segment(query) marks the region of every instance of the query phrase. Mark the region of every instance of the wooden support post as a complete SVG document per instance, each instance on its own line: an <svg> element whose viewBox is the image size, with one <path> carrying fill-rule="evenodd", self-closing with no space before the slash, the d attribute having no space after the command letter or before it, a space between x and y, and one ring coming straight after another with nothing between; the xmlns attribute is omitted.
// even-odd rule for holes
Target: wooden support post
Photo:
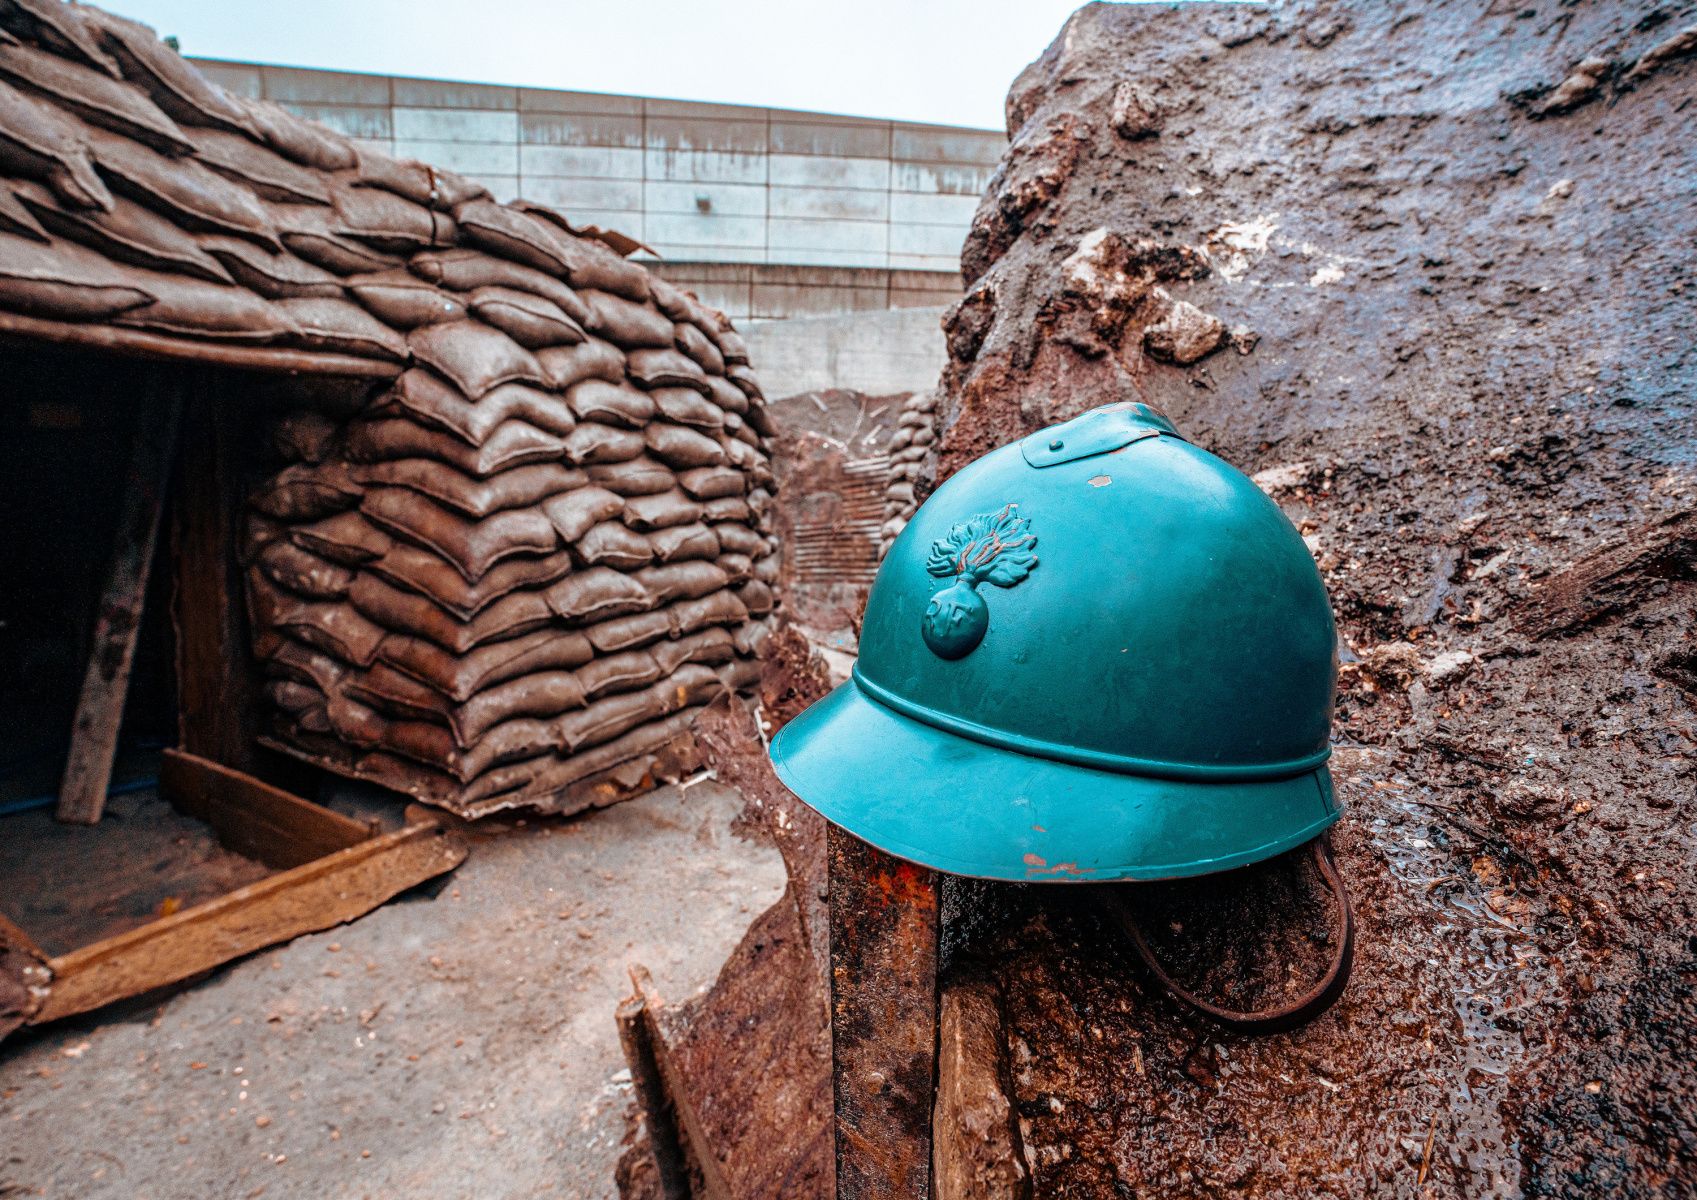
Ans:
<svg viewBox="0 0 1697 1200"><path fill-rule="evenodd" d="M940 934L940 893L938 873L889 856L833 825L828 835L834 1105L836 1124L837 1200L927 1200L932 1190L932 1116L937 1076L937 1029Z"/></svg>
<svg viewBox="0 0 1697 1200"><path fill-rule="evenodd" d="M156 381L143 391L119 515L116 544L96 624L93 648L75 717L68 759L55 814L60 821L91 825L99 821L109 785L164 497L169 479L182 409L180 389Z"/></svg>

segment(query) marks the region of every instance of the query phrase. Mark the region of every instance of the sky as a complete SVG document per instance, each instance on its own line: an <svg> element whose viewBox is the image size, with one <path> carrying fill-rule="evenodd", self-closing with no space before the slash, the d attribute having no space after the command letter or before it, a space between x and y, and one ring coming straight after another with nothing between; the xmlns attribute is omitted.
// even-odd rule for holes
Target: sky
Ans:
<svg viewBox="0 0 1697 1200"><path fill-rule="evenodd" d="M374 73L753 105L992 129L1003 128L1003 101L1012 79L1051 42L1080 0L623 0L292 0L98 0L100 4L178 38L184 55Z"/></svg>

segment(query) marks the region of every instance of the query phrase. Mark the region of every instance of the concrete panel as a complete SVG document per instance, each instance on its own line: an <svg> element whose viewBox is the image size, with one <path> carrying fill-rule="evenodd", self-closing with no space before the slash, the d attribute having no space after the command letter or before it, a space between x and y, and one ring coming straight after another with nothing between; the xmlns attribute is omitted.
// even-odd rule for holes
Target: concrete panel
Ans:
<svg viewBox="0 0 1697 1200"><path fill-rule="evenodd" d="M934 289L909 290L892 287L887 294L887 304L890 309L925 307L936 307L942 300L952 305L963 294L963 290L958 286L952 294L940 292ZM952 275L958 285L960 281L958 271Z"/></svg>
<svg viewBox="0 0 1697 1200"><path fill-rule="evenodd" d="M831 315L841 313L884 310L887 306L887 288L833 287L755 283L751 290L751 316L755 319L780 319Z"/></svg>
<svg viewBox="0 0 1697 1200"><path fill-rule="evenodd" d="M770 147L772 152L796 155L886 159L890 157L890 125L886 122L825 123L812 119L778 121L774 119L770 127Z"/></svg>
<svg viewBox="0 0 1697 1200"><path fill-rule="evenodd" d="M892 223L889 227L888 249L891 254L948 255L959 255L968 229L962 226L917 225Z"/></svg>
<svg viewBox="0 0 1697 1200"><path fill-rule="evenodd" d="M645 144L649 149L664 150L725 152L742 155L764 154L767 150L767 127L764 120L711 120L655 115L651 109L645 121Z"/></svg>
<svg viewBox="0 0 1697 1200"><path fill-rule="evenodd" d="M393 82L393 104L404 107L485 110L517 110L519 89L509 86L396 77Z"/></svg>
<svg viewBox="0 0 1697 1200"><path fill-rule="evenodd" d="M715 121L752 122L764 125L768 119L768 110L759 107L662 98L646 98L644 110L649 119L660 118L682 121Z"/></svg>
<svg viewBox="0 0 1697 1200"><path fill-rule="evenodd" d="M766 217L768 188L760 184L702 183L681 183L650 180L644 185L645 207L651 213L695 214L699 212L697 198L706 195L710 205L707 215Z"/></svg>
<svg viewBox="0 0 1697 1200"><path fill-rule="evenodd" d="M897 124L893 126L891 157L898 160L911 160L958 164L977 164L994 167L1008 147L1008 139L999 132L932 126Z"/></svg>
<svg viewBox="0 0 1697 1200"><path fill-rule="evenodd" d="M643 176L643 150L606 147L525 146L519 149L520 172L527 178L535 176L555 176L585 178L642 180Z"/></svg>
<svg viewBox="0 0 1697 1200"><path fill-rule="evenodd" d="M803 187L831 187L885 190L890 186L890 163L884 160L816 157L773 153L770 157L770 182L776 185Z"/></svg>
<svg viewBox="0 0 1697 1200"><path fill-rule="evenodd" d="M526 175L522 177L522 193L525 198L554 207L591 209L623 213L622 219L628 224L640 221L642 210L642 185L639 181L580 179L567 177Z"/></svg>
<svg viewBox="0 0 1697 1200"><path fill-rule="evenodd" d="M518 88L517 92L520 111L530 113L556 113L619 116L642 118L644 111L644 98L620 95L525 88Z"/></svg>
<svg viewBox="0 0 1697 1200"><path fill-rule="evenodd" d="M596 209L591 207L552 206L574 226L594 225L604 231L609 230L620 232L642 242L643 221L641 212Z"/></svg>
<svg viewBox="0 0 1697 1200"><path fill-rule="evenodd" d="M875 251L834 250L805 247L792 248L771 248L766 253L766 261L773 264L830 264L846 267L883 268L887 261L887 254L884 250Z"/></svg>
<svg viewBox="0 0 1697 1200"><path fill-rule="evenodd" d="M963 233L970 224L979 202L979 197L971 195L933 194L894 192L890 198L890 219L894 222L945 225L959 228Z"/></svg>
<svg viewBox="0 0 1697 1200"><path fill-rule="evenodd" d="M751 361L769 398L778 399L806 391L845 387L876 395L933 388L948 357L939 323L944 308L913 308L808 319L753 322L742 333L749 345Z"/></svg>
<svg viewBox="0 0 1697 1200"><path fill-rule="evenodd" d="M396 137L396 155L415 159L465 175L481 174L518 175L518 147L514 144L411 140Z"/></svg>
<svg viewBox="0 0 1697 1200"><path fill-rule="evenodd" d="M902 162L892 163L890 187L892 191L903 192L981 196L986 189L994 168Z"/></svg>
<svg viewBox="0 0 1697 1200"><path fill-rule="evenodd" d="M763 246L738 247L719 244L709 244L663 241L646 236L641 239L663 258L681 261L708 259L725 262L757 264L765 262L767 253ZM647 225L651 228L656 218L649 218Z"/></svg>
<svg viewBox="0 0 1697 1200"><path fill-rule="evenodd" d="M444 142L495 143L518 144L518 116L516 111L491 111L397 107L392 110L396 139Z"/></svg>
<svg viewBox="0 0 1697 1200"><path fill-rule="evenodd" d="M722 216L714 214L682 214L648 213L645 221L646 241L657 249L662 244L749 249L763 248L766 243L766 223L762 218L750 217Z"/></svg>
<svg viewBox="0 0 1697 1200"><path fill-rule="evenodd" d="M625 114L521 112L519 118L519 140L527 145L606 146L639 149L643 144L643 121L642 116Z"/></svg>
<svg viewBox="0 0 1697 1200"><path fill-rule="evenodd" d="M766 184L767 180L768 158L765 154L737 154L718 152L695 152L650 148L644 151L647 179L682 182Z"/></svg>
<svg viewBox="0 0 1697 1200"><path fill-rule="evenodd" d="M799 188L771 187L770 213L773 217L827 219L854 221L885 221L890 216L890 194L885 191L837 188Z"/></svg>
<svg viewBox="0 0 1697 1200"><path fill-rule="evenodd" d="M260 98L264 97L262 69L261 65L190 58L189 62L205 77L231 93L251 98Z"/></svg>
<svg viewBox="0 0 1697 1200"><path fill-rule="evenodd" d="M824 251L876 252L881 255L888 250L888 225L882 222L854 222L819 219L775 219L770 221L770 244L773 249L812 249ZM828 265L838 265L838 260L827 257L815 260Z"/></svg>
<svg viewBox="0 0 1697 1200"><path fill-rule="evenodd" d="M962 294L964 285L957 270L942 272L892 269L888 274L890 289L916 292L931 291L939 293L938 304L946 303Z"/></svg>
<svg viewBox="0 0 1697 1200"><path fill-rule="evenodd" d="M488 188L495 202L505 204L519 197L519 180L517 176L509 175L496 175L486 176L466 176L472 182Z"/></svg>
<svg viewBox="0 0 1697 1200"><path fill-rule="evenodd" d="M285 103L339 105L379 105L387 107L392 101L391 82L389 77L265 65L262 70L266 98Z"/></svg>
<svg viewBox="0 0 1697 1200"><path fill-rule="evenodd" d="M351 138L390 140L393 136L393 127L389 108L288 103L283 106L304 118L320 122Z"/></svg>
<svg viewBox="0 0 1697 1200"><path fill-rule="evenodd" d="M949 255L902 254L891 252L888 257L888 265L893 270L910 270L928 272L953 272L958 279L960 268L959 251Z"/></svg>

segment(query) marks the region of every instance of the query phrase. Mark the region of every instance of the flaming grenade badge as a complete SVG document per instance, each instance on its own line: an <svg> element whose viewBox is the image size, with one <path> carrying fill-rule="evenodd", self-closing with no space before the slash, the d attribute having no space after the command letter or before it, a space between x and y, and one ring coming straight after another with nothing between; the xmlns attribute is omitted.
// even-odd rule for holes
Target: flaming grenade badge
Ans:
<svg viewBox="0 0 1697 1200"><path fill-rule="evenodd" d="M922 635L930 649L945 660L956 660L971 652L986 635L989 619L988 606L976 589L984 580L1006 589L1023 581L1038 564L1035 535L1028 532L1029 519L1019 519L1016 504L1009 504L998 512L981 514L953 527L946 536L932 544L926 571L939 578L956 577L956 583L933 596L921 620Z"/></svg>

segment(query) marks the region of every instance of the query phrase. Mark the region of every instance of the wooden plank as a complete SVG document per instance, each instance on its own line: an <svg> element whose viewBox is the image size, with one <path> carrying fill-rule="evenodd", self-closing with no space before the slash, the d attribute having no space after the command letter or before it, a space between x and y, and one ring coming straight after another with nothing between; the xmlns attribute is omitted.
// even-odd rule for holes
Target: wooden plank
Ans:
<svg viewBox="0 0 1697 1200"><path fill-rule="evenodd" d="M0 914L0 1040L27 1022L39 1011L42 995L52 979L47 957L24 931Z"/></svg>
<svg viewBox="0 0 1697 1200"><path fill-rule="evenodd" d="M180 748L198 756L251 774L255 773L255 736L262 705L249 640L238 550L243 513L233 453L241 432L231 399L220 392L228 384L209 373L196 373L191 382L174 505L172 536L175 579L173 616L176 634Z"/></svg>
<svg viewBox="0 0 1697 1200"><path fill-rule="evenodd" d="M656 1169L660 1200L690 1200L687 1173L677 1131L677 1113L667 1094L656 1059L651 1032L644 1017L645 1001L639 993L621 1002L615 1013L621 1046L632 1075L633 1090L646 1126L650 1150Z"/></svg>
<svg viewBox="0 0 1697 1200"><path fill-rule="evenodd" d="M937 1077L937 1035L940 910L938 873L892 857L832 825L828 833L834 1107L836 1123L837 1200L925 1200L931 1194L932 1116Z"/></svg>
<svg viewBox="0 0 1697 1200"><path fill-rule="evenodd" d="M676 1118L673 1129L679 1143L686 1137L693 1152L688 1158L700 1173L705 1200L739 1200L731 1189L709 1133L694 1106L688 1102L688 1085L667 1050L664 1032L658 1026L659 1015L665 1006L646 968L638 964L629 968L630 977L642 1002L642 1018L646 1027L650 1046L667 1095L673 1100L672 1111ZM681 1123L681 1135L675 1132Z"/></svg>
<svg viewBox="0 0 1697 1200"><path fill-rule="evenodd" d="M31 1025L86 1011L181 980L268 946L358 918L407 888L459 865L466 855L464 844L437 824L427 822L373 838L174 915L51 960L55 979Z"/></svg>
<svg viewBox="0 0 1697 1200"><path fill-rule="evenodd" d="M99 348L137 357L275 372L387 379L397 377L405 368L400 364L346 355L264 347L232 346L107 326L65 323L4 313L0 315L0 337L25 344L51 343Z"/></svg>
<svg viewBox="0 0 1697 1200"><path fill-rule="evenodd" d="M175 808L214 827L224 847L278 870L292 869L376 836L375 829L235 770L182 751L167 749L163 754L160 771L161 791Z"/></svg>
<svg viewBox="0 0 1697 1200"><path fill-rule="evenodd" d="M148 581L182 410L181 393L168 381L155 380L143 392L119 514L116 543L97 619L92 651L74 721L70 749L56 812L59 821L92 825L101 818L111 774Z"/></svg>

